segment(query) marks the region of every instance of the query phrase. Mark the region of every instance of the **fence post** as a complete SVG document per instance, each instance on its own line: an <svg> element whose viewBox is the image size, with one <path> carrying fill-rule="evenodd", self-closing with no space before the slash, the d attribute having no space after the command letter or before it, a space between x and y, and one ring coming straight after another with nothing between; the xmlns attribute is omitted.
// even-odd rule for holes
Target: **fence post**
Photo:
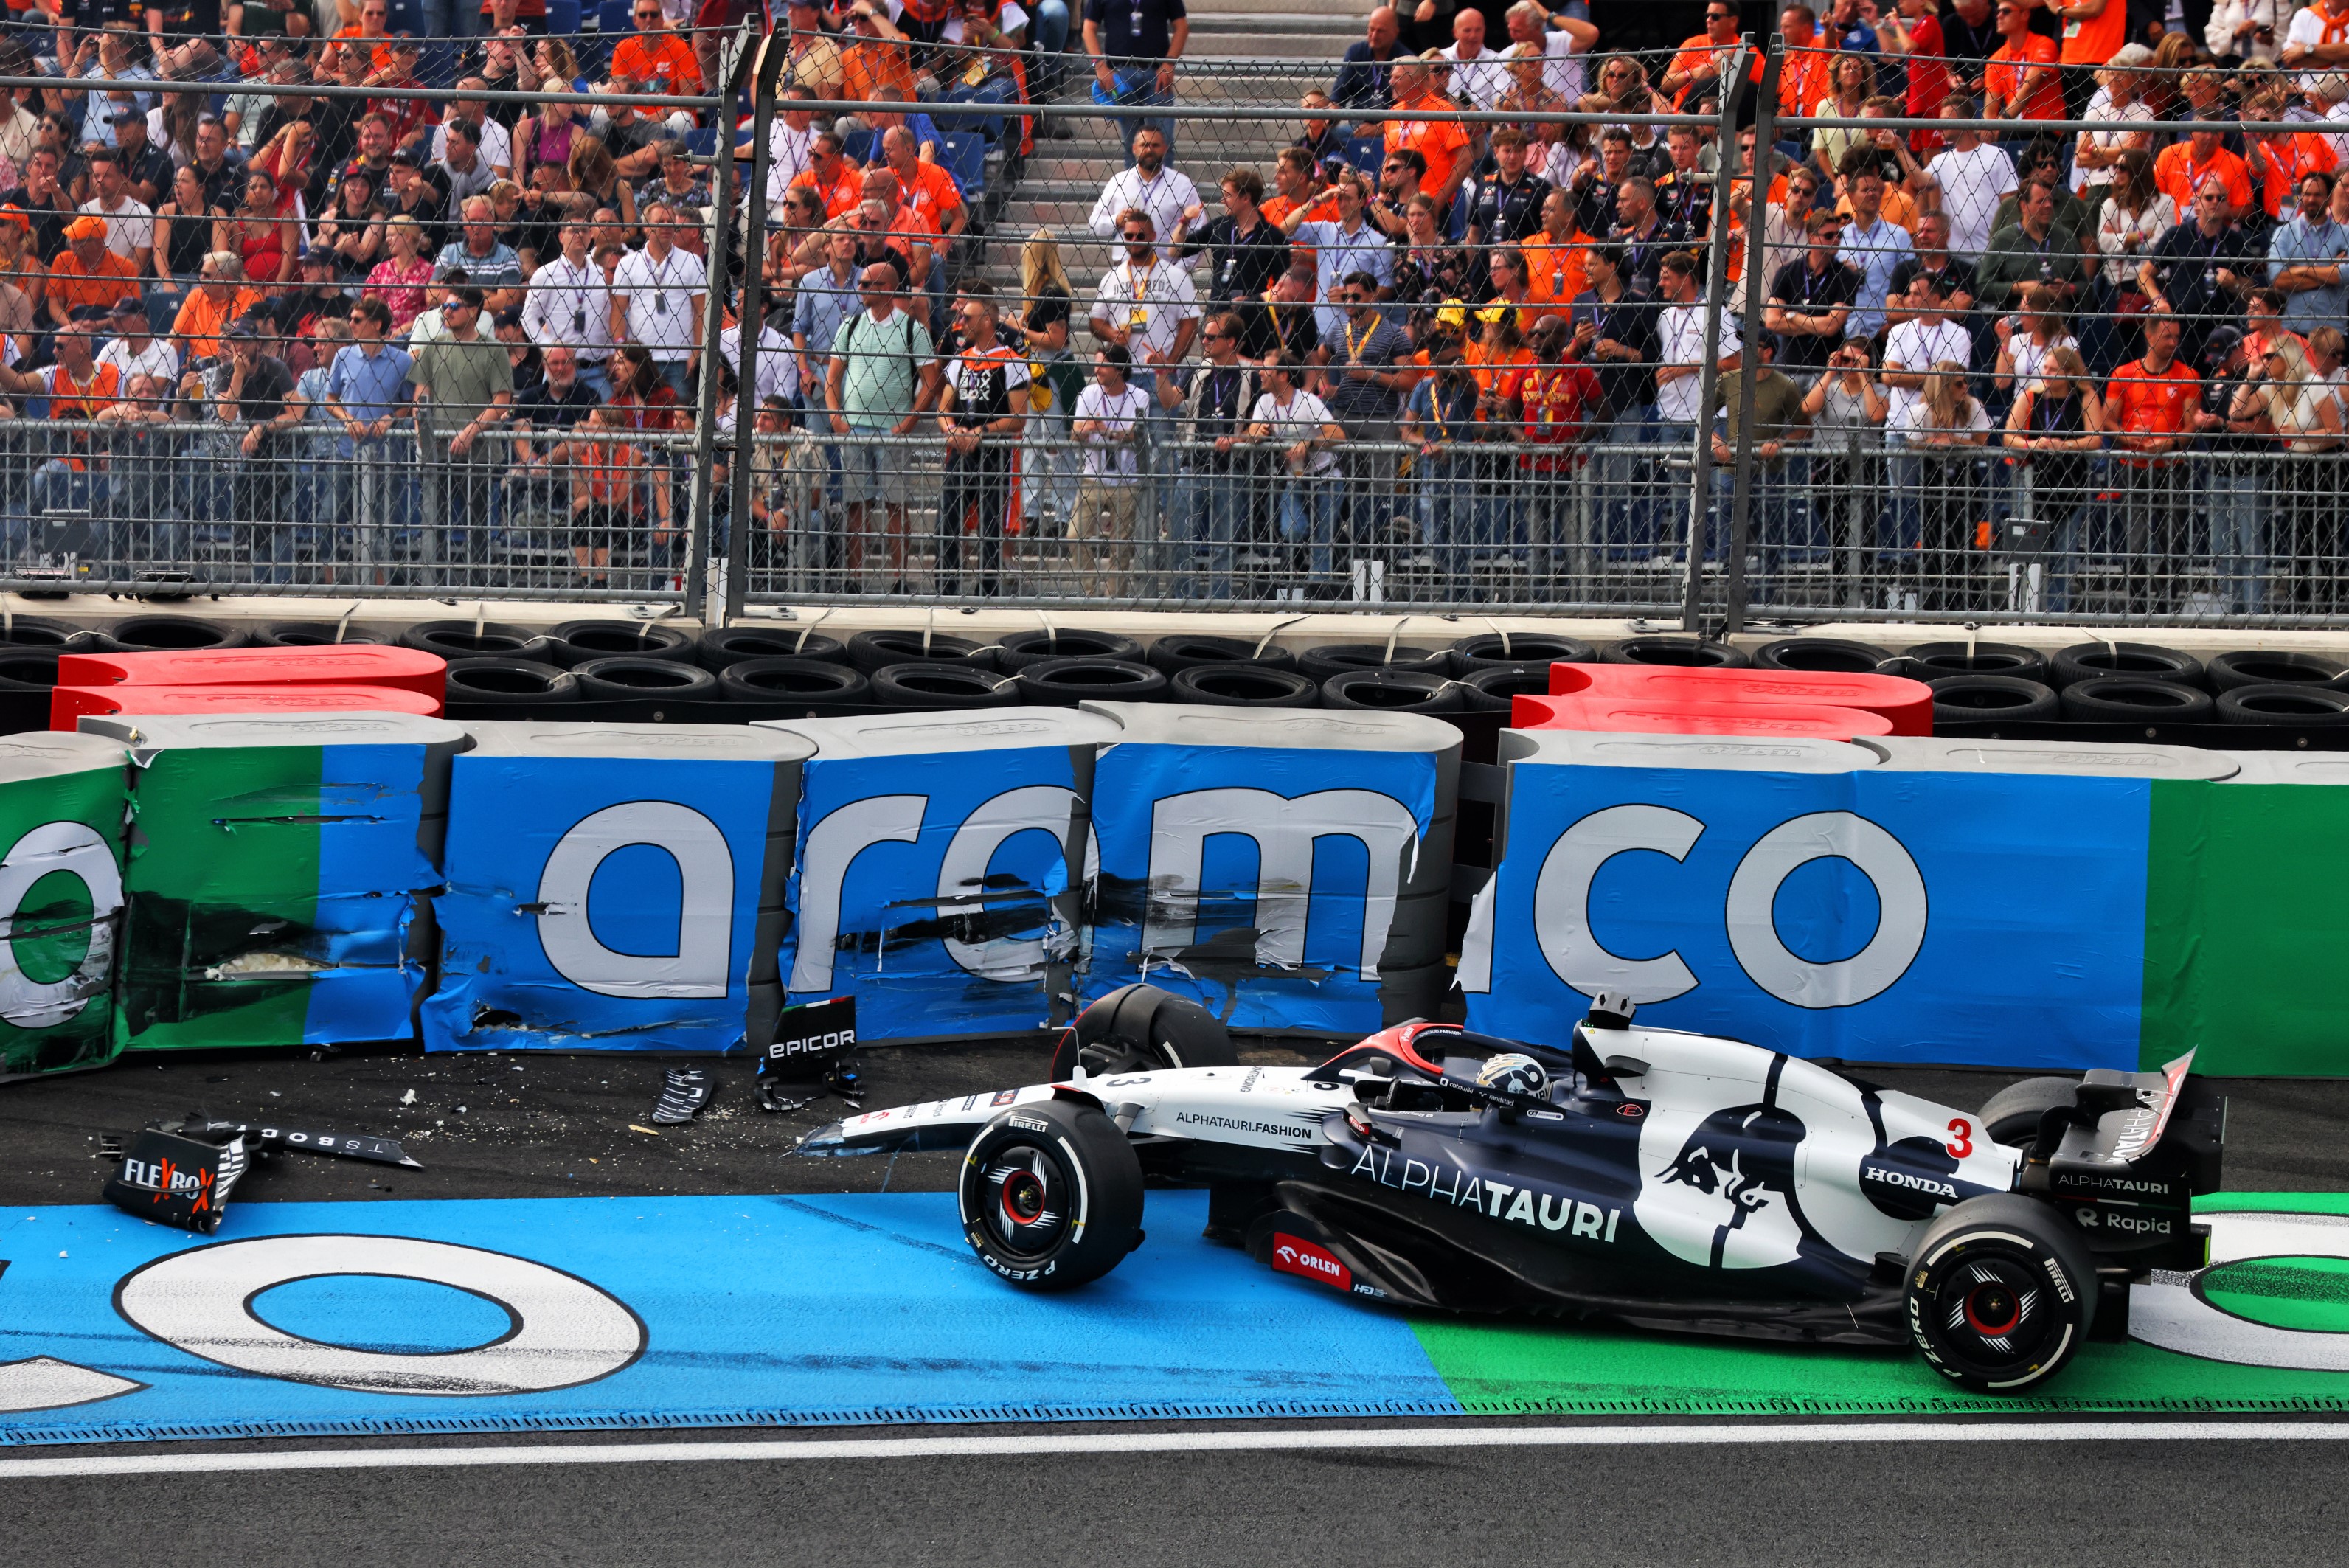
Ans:
<svg viewBox="0 0 2349 1568"><path fill-rule="evenodd" d="M1755 383L1759 369L1759 329L1768 294L1766 231L1769 189L1773 182L1775 111L1785 52L1784 36L1773 35L1765 58L1754 121L1754 150L1749 171L1749 205L1744 273L1745 306L1740 340L1745 347L1741 365L1729 545L1724 579L1725 638L1744 629L1749 588L1746 567L1754 479Z"/></svg>
<svg viewBox="0 0 2349 1568"><path fill-rule="evenodd" d="M683 609L688 618L704 619L714 495L713 471L719 448L716 421L723 356L720 348L729 265L728 253L733 227L729 191L733 182L732 84L753 36L751 23L746 19L721 56L720 76L729 85L712 116L719 131L713 161L714 190L706 259L707 280L695 431L691 448L696 460L689 494Z"/></svg>
<svg viewBox="0 0 2349 1568"><path fill-rule="evenodd" d="M1706 284L1703 359L1699 370L1699 403L1692 462L1692 477L1687 531L1688 556L1682 624L1684 631L1701 634L1703 593L1702 563L1711 478L1711 410L1717 393L1722 322L1725 313L1730 178L1717 171L1713 196ZM1723 91L1717 141L1723 164L1734 156L1736 91ZM1742 42L1727 74L1732 80L1744 81L1752 52L1751 42Z"/></svg>
<svg viewBox="0 0 2349 1568"><path fill-rule="evenodd" d="M767 217L766 187L771 162L771 132L775 115L780 71L789 54L787 29L780 47L772 32L762 39L752 71L752 149L750 177L744 192L744 275L740 310L734 460L730 469L730 516L723 603L719 607L719 625L730 624L742 613L746 586L747 540L750 525L751 468L755 454L758 368L765 310L763 269Z"/></svg>

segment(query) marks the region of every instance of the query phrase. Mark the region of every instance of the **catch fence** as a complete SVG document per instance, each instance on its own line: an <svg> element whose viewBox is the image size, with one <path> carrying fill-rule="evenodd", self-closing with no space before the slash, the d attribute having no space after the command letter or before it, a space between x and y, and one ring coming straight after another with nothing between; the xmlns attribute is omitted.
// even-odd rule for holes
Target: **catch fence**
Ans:
<svg viewBox="0 0 2349 1568"><path fill-rule="evenodd" d="M36 96L64 91L271 100L282 179L197 215L157 210L140 321L37 313L14 331L18 418L0 421L0 536L5 587L669 599L717 617L753 601L1596 612L1733 628L1756 618L2336 624L2343 602L2343 357L2349 85L2272 66L2035 67L1742 38L1632 54L1563 27L1459 60L1180 61L1170 88L1128 61L1097 91L1088 61L984 37L894 39L755 32L634 38L709 71L715 90L658 93L615 68L625 37L433 41L408 77L354 83L278 57L259 82L9 76ZM41 369L77 333L132 365L148 333L186 360L84 425L86 379ZM418 412L371 374L336 376L354 331L414 360L401 384L445 378ZM243 317L291 384L261 420L221 324ZM493 403L447 337L501 341L512 391ZM336 296L384 300L385 332L334 322ZM302 152L350 120L351 159ZM10 308L12 241L0 234L0 331Z"/></svg>

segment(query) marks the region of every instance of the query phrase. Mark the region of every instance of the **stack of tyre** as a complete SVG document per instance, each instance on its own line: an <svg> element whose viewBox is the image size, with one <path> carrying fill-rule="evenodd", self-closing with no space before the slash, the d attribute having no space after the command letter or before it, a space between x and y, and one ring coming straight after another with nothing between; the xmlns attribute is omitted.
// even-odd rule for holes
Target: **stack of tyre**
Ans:
<svg viewBox="0 0 2349 1568"><path fill-rule="evenodd" d="M2180 725L2302 731L2349 726L2349 662L2312 652L2249 650L2222 653L2209 659L2154 644L2116 641L2088 642L2051 653L2019 646L1992 643L1939 642L1910 648L1899 659L1905 672L1928 681L1934 691L1937 732L2035 733L2025 727L2050 722L2175 732Z"/></svg>

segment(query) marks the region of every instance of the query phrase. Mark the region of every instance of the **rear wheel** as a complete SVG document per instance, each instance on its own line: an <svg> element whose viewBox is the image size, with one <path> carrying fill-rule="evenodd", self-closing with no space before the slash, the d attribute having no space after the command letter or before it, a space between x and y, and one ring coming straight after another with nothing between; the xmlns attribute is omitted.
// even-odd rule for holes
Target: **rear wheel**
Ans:
<svg viewBox="0 0 2349 1568"><path fill-rule="evenodd" d="M2066 1076L2039 1076L2023 1079L2002 1090L1982 1107L1977 1118L1983 1132L1996 1144L2016 1147L2027 1147L2034 1139L2045 1110L2073 1106L2079 1079Z"/></svg>
<svg viewBox="0 0 2349 1568"><path fill-rule="evenodd" d="M1068 1290L1099 1278L1140 1242L1143 1185L1139 1162L1126 1138L1102 1112L1091 1105L1054 1101L1008 1110L984 1127L968 1151L958 1188L959 1213L967 1240L982 1262L1016 1287L1040 1292Z"/></svg>
<svg viewBox="0 0 2349 1568"><path fill-rule="evenodd" d="M1943 1376L1978 1392L2017 1394L2034 1388L2061 1371L2085 1340L2093 1324L2099 1286L2088 1248L2052 1210L2032 1199L1999 1193L1958 1203L1928 1229L1909 1272L1905 1301L1911 1335L1927 1359Z"/></svg>
<svg viewBox="0 0 2349 1568"><path fill-rule="evenodd" d="M1237 1065L1237 1058L1226 1026L1202 1005L1152 986L1139 983L1114 990L1088 1006L1062 1035L1052 1056L1051 1074L1055 1081L1073 1077L1081 1064L1088 1078L1126 1075L1164 1069Z"/></svg>

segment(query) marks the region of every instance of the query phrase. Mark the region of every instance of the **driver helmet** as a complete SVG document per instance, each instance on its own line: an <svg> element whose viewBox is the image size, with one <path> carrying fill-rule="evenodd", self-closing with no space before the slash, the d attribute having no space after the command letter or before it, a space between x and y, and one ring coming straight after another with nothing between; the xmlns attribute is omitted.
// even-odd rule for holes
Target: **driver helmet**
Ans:
<svg viewBox="0 0 2349 1568"><path fill-rule="evenodd" d="M1488 1059L1481 1067L1475 1081L1481 1087L1517 1096L1545 1097L1549 1077L1543 1066L1530 1056L1520 1053L1506 1053Z"/></svg>

